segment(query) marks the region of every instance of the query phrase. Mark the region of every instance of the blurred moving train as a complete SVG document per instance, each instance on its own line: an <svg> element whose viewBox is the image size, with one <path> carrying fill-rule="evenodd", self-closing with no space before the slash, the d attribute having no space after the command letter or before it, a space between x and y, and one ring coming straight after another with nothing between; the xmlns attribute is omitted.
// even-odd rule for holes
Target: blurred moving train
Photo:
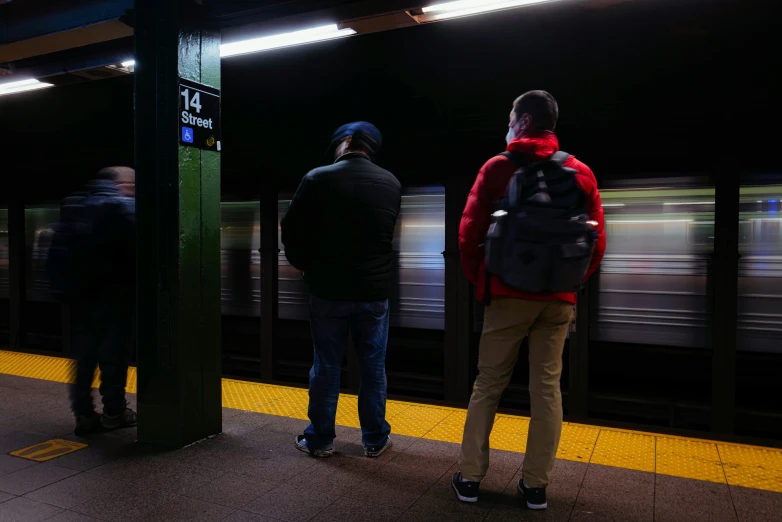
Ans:
<svg viewBox="0 0 782 522"><path fill-rule="evenodd" d="M714 188L677 185L670 179L640 181L623 188L602 190L608 240L607 252L600 270L598 308L591 316L590 336L593 340L707 348L712 314L709 297L710 269L714 235ZM782 186L741 187L740 216L739 351L782 352ZM392 294L391 325L411 329L443 330L445 307L445 276L443 254L445 247L445 192L443 187L406 188L394 239L397 273ZM222 203L222 308L224 316L259 317L261 310L260 260L260 203L256 201ZM58 204L29 206L25 210L27 301L50 301L44 266L48 225L59 218ZM279 242L279 317L288 320L307 320L307 290L298 273L286 260L283 245ZM0 207L0 299L8 298L8 210ZM290 201L283 196L278 203L279 220L284 216Z"/></svg>

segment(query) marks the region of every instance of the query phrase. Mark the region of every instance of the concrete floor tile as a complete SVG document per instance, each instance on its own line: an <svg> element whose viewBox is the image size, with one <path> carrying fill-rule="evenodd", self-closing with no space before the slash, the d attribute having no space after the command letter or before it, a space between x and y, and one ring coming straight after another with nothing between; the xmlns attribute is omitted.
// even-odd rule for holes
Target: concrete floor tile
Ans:
<svg viewBox="0 0 782 522"><path fill-rule="evenodd" d="M145 514L140 520L154 522L164 521L169 522L215 522L223 520L232 513L235 509L209 503L199 500L180 496L168 501Z"/></svg>
<svg viewBox="0 0 782 522"><path fill-rule="evenodd" d="M38 502L28 499L19 497L0 504L0 522L39 522L50 518L63 511L63 509Z"/></svg>
<svg viewBox="0 0 782 522"><path fill-rule="evenodd" d="M18 457L14 457L9 455L0 455L0 476L6 475L31 466L37 463L36 462Z"/></svg>
<svg viewBox="0 0 782 522"><path fill-rule="evenodd" d="M310 522L362 522L371 520L373 522L389 522L397 520L404 512L404 509L387 506L381 506L364 501L348 498L341 498L332 504L312 518Z"/></svg>
<svg viewBox="0 0 782 522"><path fill-rule="evenodd" d="M566 522L571 520L571 510L554 507L550 507L546 510L536 511L530 510L521 505L514 508L509 507L506 505L498 505L489 512L483 522L519 522L523 521L536 522ZM586 520L602 521L607 520L596 516L595 518Z"/></svg>
<svg viewBox="0 0 782 522"><path fill-rule="evenodd" d="M67 394L68 384L56 382L4 374L0 374L0 387L6 387L18 392L35 391L35 392L58 396Z"/></svg>
<svg viewBox="0 0 782 522"><path fill-rule="evenodd" d="M126 456L92 469L88 472L95 474L126 482L135 482L147 478L153 474L171 470L177 466L176 461L155 456Z"/></svg>
<svg viewBox="0 0 782 522"><path fill-rule="evenodd" d="M175 497L170 492L162 491L136 484L130 484L125 486L113 496L99 496L73 507L71 510L75 512L110 522L123 522L140 518L159 506Z"/></svg>
<svg viewBox="0 0 782 522"><path fill-rule="evenodd" d="M69 409L49 409L20 416L1 422L5 426L20 431L40 434L48 439L69 437L72 434L75 426L75 421L73 416Z"/></svg>
<svg viewBox="0 0 782 522"><path fill-rule="evenodd" d="M479 522L485 519L489 512L489 508L468 503L461 502L453 495L449 502L445 502L433 501L431 497L427 496L422 497L404 513L400 520L405 521L428 521L441 520L467 522Z"/></svg>
<svg viewBox="0 0 782 522"><path fill-rule="evenodd" d="M292 435L302 434L305 428L309 425L309 421L300 419L286 417L272 416L268 416L269 422L264 426L270 431L275 431Z"/></svg>
<svg viewBox="0 0 782 522"><path fill-rule="evenodd" d="M274 455L269 458L255 458L249 459L234 468L233 471L268 481L284 482L306 471L315 465L316 459L300 452L295 452L298 454L292 454Z"/></svg>
<svg viewBox="0 0 782 522"><path fill-rule="evenodd" d="M122 452L116 448L96 446L88 446L88 447L62 456L51 461L59 467L82 471L87 471L109 463L116 460L122 456Z"/></svg>
<svg viewBox="0 0 782 522"><path fill-rule="evenodd" d="M205 484L186 490L183 494L189 497L215 504L238 509L242 508L259 497L269 492L278 486L278 483L254 479L250 480L247 476L232 472L228 472L223 475Z"/></svg>
<svg viewBox="0 0 782 522"><path fill-rule="evenodd" d="M416 461L411 457L404 459L400 456L384 466L377 471L377 476L384 477L394 478L398 480L407 480L411 479L415 480L426 481L433 483L439 479L451 469L456 463L455 461L438 459L430 459L420 458Z"/></svg>
<svg viewBox="0 0 782 522"><path fill-rule="evenodd" d="M442 458L448 460L454 460L458 459L461 447L459 444L426 439L418 439L403 450L403 454L419 457L432 458Z"/></svg>
<svg viewBox="0 0 782 522"><path fill-rule="evenodd" d="M251 432L271 423L275 419L271 416L262 415L249 412L243 412L243 413L224 418L222 423L223 425L222 433L237 436L241 436Z"/></svg>
<svg viewBox="0 0 782 522"><path fill-rule="evenodd" d="M45 520L47 522L101 522L100 520L95 518L71 511L64 511L59 514L53 517Z"/></svg>
<svg viewBox="0 0 782 522"><path fill-rule="evenodd" d="M25 497L34 500L66 509L69 509L81 503L86 502L98 496L112 496L124 487L124 483L105 477L84 473L80 473L50 485L40 488L25 495Z"/></svg>
<svg viewBox="0 0 782 522"><path fill-rule="evenodd" d="M326 493L314 495L288 484L284 484L260 497L243 508L243 510L285 521L298 522L309 520L335 502L339 497L335 495Z"/></svg>
<svg viewBox="0 0 782 522"><path fill-rule="evenodd" d="M765 522L778 521L782 519L782 493L773 492L734 486L730 486L731 494L738 518L742 522Z"/></svg>
<svg viewBox="0 0 782 522"><path fill-rule="evenodd" d="M158 470L153 468L150 474L143 479L144 485L150 487L163 491L168 491L178 495L182 495L187 491L207 484L225 474L225 471L185 463L176 466Z"/></svg>
<svg viewBox="0 0 782 522"><path fill-rule="evenodd" d="M223 407L222 410L222 418L225 422L225 420L238 415L246 413L244 410Z"/></svg>
<svg viewBox="0 0 782 522"><path fill-rule="evenodd" d="M275 519L263 516L245 511L236 511L222 522L279 522L279 519Z"/></svg>
<svg viewBox="0 0 782 522"><path fill-rule="evenodd" d="M39 434L20 431L11 429L7 429L5 433L0 434L0 454L4 454L31 446L46 441L46 437Z"/></svg>
<svg viewBox="0 0 782 522"><path fill-rule="evenodd" d="M654 474L646 472L616 468L592 464L588 468L572 514L572 520L622 520L627 522L634 521L653 521L654 493Z"/></svg>
<svg viewBox="0 0 782 522"><path fill-rule="evenodd" d="M9 493L0 492L0 503L2 503L17 497L15 495L7 494Z"/></svg>
<svg viewBox="0 0 782 522"><path fill-rule="evenodd" d="M735 522L737 518L729 488L726 484L722 484L662 475L656 475L656 481L654 511L654 518L656 522L674 522L684 520L691 522L707 521L712 522Z"/></svg>
<svg viewBox="0 0 782 522"><path fill-rule="evenodd" d="M300 488L309 492L314 491L320 491L332 494L342 495L365 480L371 475L369 471L363 469L346 466L339 467L331 466L325 465L317 465L294 477L288 480L287 483L297 488Z"/></svg>
<svg viewBox="0 0 782 522"><path fill-rule="evenodd" d="M37 464L13 473L0 477L0 491L17 495L22 495L67 478L78 473L77 471L46 464Z"/></svg>
<svg viewBox="0 0 782 522"><path fill-rule="evenodd" d="M356 486L345 493L345 497L380 505L386 505L406 509L410 507L428 491L434 485L435 481L425 481L410 479L401 479L395 476L382 476L373 474Z"/></svg>
<svg viewBox="0 0 782 522"><path fill-rule="evenodd" d="M65 411L69 411L69 402L66 395L56 396L32 390L20 390L15 392L13 391L4 393L4 399L0 405L0 418L4 421L12 418L37 412L59 408Z"/></svg>

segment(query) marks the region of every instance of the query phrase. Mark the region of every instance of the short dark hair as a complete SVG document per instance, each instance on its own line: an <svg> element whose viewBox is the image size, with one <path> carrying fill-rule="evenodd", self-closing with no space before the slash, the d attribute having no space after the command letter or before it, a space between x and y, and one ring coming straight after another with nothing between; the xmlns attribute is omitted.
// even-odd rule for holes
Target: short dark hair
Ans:
<svg viewBox="0 0 782 522"><path fill-rule="evenodd" d="M530 114L533 129L541 131L554 131L558 118L558 104L551 94L542 90L533 90L522 95L515 100L513 109L516 114L517 118L521 118L523 114Z"/></svg>

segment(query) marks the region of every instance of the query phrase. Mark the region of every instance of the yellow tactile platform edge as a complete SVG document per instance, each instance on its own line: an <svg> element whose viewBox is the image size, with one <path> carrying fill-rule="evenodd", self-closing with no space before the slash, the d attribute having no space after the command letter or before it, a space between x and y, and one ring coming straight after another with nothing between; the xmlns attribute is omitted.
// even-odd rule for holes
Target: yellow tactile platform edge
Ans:
<svg viewBox="0 0 782 522"><path fill-rule="evenodd" d="M782 450L633 431L565 423L557 458L597 464L777 492L782 492ZM392 431L397 434L455 443L460 443L466 410L389 400L387 407L387 418L392 426ZM225 407L303 419L307 418L308 393L303 389L223 379L222 402ZM0 350L0 373L65 383L70 383L74 365L72 360ZM492 449L516 452L525 452L529 418L498 414L490 441ZM341 394L336 421L341 426L359 427L356 396ZM136 393L136 369L131 367L128 377L128 392ZM94 386L99 382L96 374Z"/></svg>

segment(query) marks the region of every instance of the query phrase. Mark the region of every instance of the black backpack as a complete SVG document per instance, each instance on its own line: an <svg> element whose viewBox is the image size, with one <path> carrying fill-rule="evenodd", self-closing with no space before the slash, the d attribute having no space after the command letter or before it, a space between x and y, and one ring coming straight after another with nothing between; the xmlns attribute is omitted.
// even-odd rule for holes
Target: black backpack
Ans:
<svg viewBox="0 0 782 522"><path fill-rule="evenodd" d="M98 254L95 242L94 231L99 212L99 208L92 204L88 196L78 194L64 200L61 206L61 220L52 226L53 231L46 261L46 271L52 296L58 301L65 303L71 302L81 297L86 298L93 294L102 281L96 269L99 265L96 258Z"/></svg>
<svg viewBox="0 0 782 522"><path fill-rule="evenodd" d="M506 196L498 201L486 239L486 304L490 302L490 279L492 275L499 278L503 283L518 290L531 293L561 293L577 291L582 284L590 263L596 235L588 221L589 217L585 209L586 196L577 183L575 170L564 166L570 155L561 151L540 162L532 162L520 154L508 152L503 154L520 166L509 183Z"/></svg>

